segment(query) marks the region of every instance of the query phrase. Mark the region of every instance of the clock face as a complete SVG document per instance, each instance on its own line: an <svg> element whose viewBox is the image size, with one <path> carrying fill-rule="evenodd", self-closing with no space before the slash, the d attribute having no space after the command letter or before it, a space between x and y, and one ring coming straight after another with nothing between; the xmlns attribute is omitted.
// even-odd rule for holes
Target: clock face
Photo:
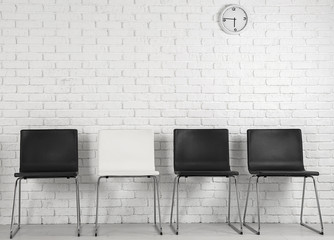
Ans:
<svg viewBox="0 0 334 240"><path fill-rule="evenodd" d="M237 5L230 5L224 9L221 13L219 17L219 21L221 29L227 33L234 34L238 34L245 29L246 26L248 22L248 17L246 12L244 9Z"/></svg>

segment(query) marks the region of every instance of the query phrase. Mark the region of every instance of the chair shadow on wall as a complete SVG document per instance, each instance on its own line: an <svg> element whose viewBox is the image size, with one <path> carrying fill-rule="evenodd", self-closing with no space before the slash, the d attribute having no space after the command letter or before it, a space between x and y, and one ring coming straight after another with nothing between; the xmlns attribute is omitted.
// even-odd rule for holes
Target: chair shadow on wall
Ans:
<svg viewBox="0 0 334 240"><path fill-rule="evenodd" d="M96 171L94 171L84 175L82 174L82 170L89 167L89 170L96 169L97 165L92 163L97 163L97 150L94 151L95 155L94 157L89 156L85 158L83 153L86 151L92 152L94 146L93 142L97 142L98 134L82 134L82 131L80 131L78 136L79 162L79 180L81 185L86 185L84 184L92 185L94 190L89 192L90 197L88 197L81 203L82 221L83 224L93 224L95 220L95 210L94 212L95 204L95 198L97 175ZM82 189L80 193L80 200L82 200L83 194L86 191ZM94 141L93 141L92 137L95 137Z"/></svg>
<svg viewBox="0 0 334 240"><path fill-rule="evenodd" d="M247 194L247 190L249 178L250 175L248 171L247 158L247 137L242 134L237 134L235 135L231 134L230 147L230 156L231 168L240 172L238 179L239 183L239 187L240 205L242 213L244 212L245 204ZM279 199L289 199L286 197L288 193L284 191L279 191L280 186L284 188L288 187L288 185L292 183L286 178L273 178L269 179L262 179L261 183L262 190L265 190L260 192L260 199L265 199L266 189L267 191L268 189L271 195L270 198L278 203ZM248 212L255 213L249 216L251 222L256 223L256 216L254 215L256 212L256 200L249 200ZM255 185L254 187L252 184L250 192L250 197L255 199L256 193ZM277 190L273 190L273 186L278 183L279 185ZM276 214L277 221L280 221Z"/></svg>
<svg viewBox="0 0 334 240"><path fill-rule="evenodd" d="M175 176L173 168L173 133L169 134L164 134L160 133L159 138L155 137L155 141L159 142L160 148L155 150L156 154L160 150L159 156L159 160L156 156L156 165L158 171L160 167L165 167L169 169L166 172L160 171L160 179L164 180L164 182L161 182L161 189L165 189L165 191L161 191L162 197L166 202L166 206L162 205L162 215L164 223L169 223L170 215L170 209L172 200L174 176ZM192 187L188 186L186 188L185 184L180 183L180 204L181 208L179 210L180 222L183 222L185 217L187 216L186 212L186 208L185 199L192 197L186 192ZM161 145L166 142L167 149L161 149ZM204 178L199 182L205 182ZM157 164L160 161L160 165Z"/></svg>

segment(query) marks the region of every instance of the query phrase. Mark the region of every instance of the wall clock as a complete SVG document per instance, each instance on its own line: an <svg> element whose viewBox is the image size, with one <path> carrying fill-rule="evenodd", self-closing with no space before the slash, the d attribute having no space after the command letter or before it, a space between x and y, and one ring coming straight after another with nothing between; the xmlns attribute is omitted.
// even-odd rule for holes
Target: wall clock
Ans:
<svg viewBox="0 0 334 240"><path fill-rule="evenodd" d="M228 5L223 9L219 15L219 24L222 30L227 33L230 34L239 34L246 28L248 21L248 16L246 11L241 6L232 4L234 5Z"/></svg>

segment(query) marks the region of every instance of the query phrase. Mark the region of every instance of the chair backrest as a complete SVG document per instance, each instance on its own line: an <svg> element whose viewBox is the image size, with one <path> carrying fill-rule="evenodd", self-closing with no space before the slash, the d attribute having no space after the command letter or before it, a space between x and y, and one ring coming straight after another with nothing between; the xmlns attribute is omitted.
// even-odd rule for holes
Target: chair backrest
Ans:
<svg viewBox="0 0 334 240"><path fill-rule="evenodd" d="M248 167L249 171L304 171L303 157L302 138L300 129L251 129L247 131Z"/></svg>
<svg viewBox="0 0 334 240"><path fill-rule="evenodd" d="M78 172L78 134L76 129L43 129L41 130L21 130L20 151L20 172Z"/></svg>
<svg viewBox="0 0 334 240"><path fill-rule="evenodd" d="M229 156L229 146L228 129L174 129L174 171L230 171Z"/></svg>
<svg viewBox="0 0 334 240"><path fill-rule="evenodd" d="M108 173L118 171L122 172L131 171L155 171L154 154L154 132L151 130L101 130L99 133L98 160L98 175L108 175Z"/></svg>

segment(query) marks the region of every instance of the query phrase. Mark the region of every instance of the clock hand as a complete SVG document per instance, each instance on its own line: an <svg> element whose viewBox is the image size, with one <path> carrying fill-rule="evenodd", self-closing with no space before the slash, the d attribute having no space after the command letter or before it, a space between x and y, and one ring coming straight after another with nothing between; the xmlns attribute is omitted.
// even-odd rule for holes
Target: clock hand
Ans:
<svg viewBox="0 0 334 240"><path fill-rule="evenodd" d="M236 18L233 18L234 22L234 28L235 26Z"/></svg>
<svg viewBox="0 0 334 240"><path fill-rule="evenodd" d="M230 20L234 20L234 18L222 18L225 19Z"/></svg>

